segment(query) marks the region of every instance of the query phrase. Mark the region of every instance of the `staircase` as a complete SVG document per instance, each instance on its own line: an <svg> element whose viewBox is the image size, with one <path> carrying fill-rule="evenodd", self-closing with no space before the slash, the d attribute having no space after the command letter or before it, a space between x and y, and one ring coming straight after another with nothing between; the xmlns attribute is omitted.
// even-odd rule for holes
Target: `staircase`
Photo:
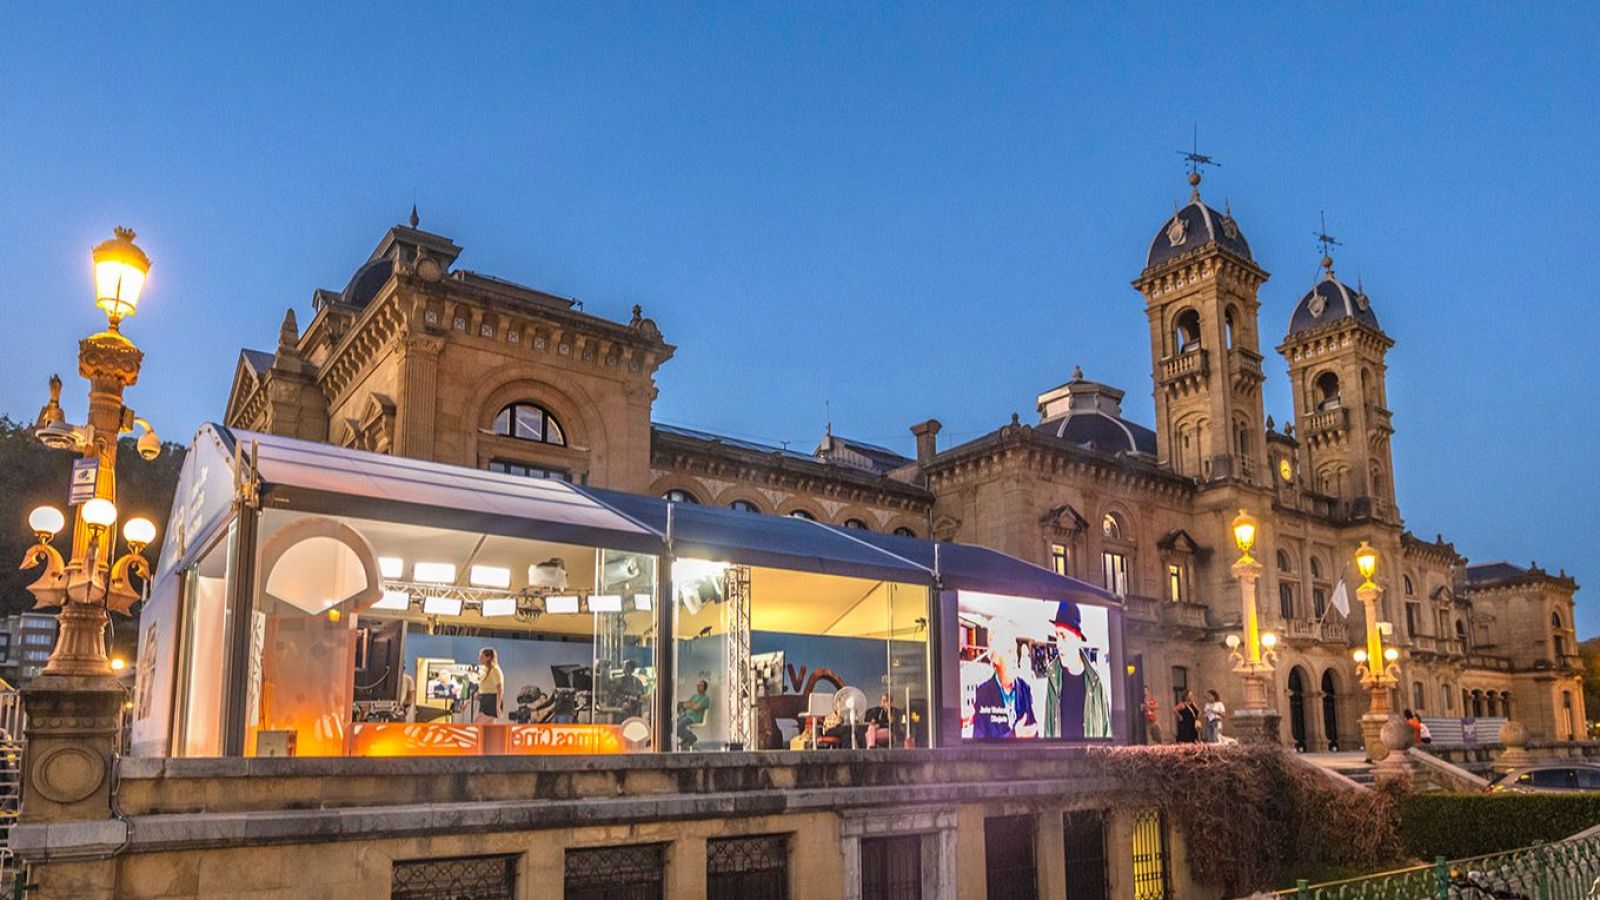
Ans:
<svg viewBox="0 0 1600 900"><path fill-rule="evenodd" d="M1332 753L1307 753L1301 755L1304 760L1350 779L1358 784L1370 787L1374 782L1373 765L1366 761L1364 751Z"/></svg>

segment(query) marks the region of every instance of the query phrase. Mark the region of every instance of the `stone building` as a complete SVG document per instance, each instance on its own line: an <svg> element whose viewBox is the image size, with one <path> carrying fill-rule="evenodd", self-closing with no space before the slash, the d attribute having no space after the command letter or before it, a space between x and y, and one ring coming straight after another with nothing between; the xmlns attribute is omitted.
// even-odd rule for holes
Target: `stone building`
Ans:
<svg viewBox="0 0 1600 900"><path fill-rule="evenodd" d="M1196 174L1190 201L1159 226L1133 284L1147 311L1156 420L1153 430L1122 415L1123 390L1074 374L1037 398L1037 421L1012 420L971 441L940 448L937 420L914 424L915 458L827 432L810 454L652 422L656 371L675 351L637 306L626 323L587 313L576 301L459 268L460 246L411 222L391 228L342 291L314 290L311 321L302 332L291 309L274 352L242 351L225 414L225 425L403 455L875 530L981 544L1102 585L1126 598L1129 657L1137 679L1166 705L1187 690L1219 689L1232 706L1241 691L1223 639L1242 624L1229 521L1243 508L1262 520L1256 551L1266 568L1257 590L1263 627L1280 637L1272 690L1285 741L1311 749L1359 745L1358 719L1366 704L1351 655L1364 630L1350 559L1362 539L1378 550L1382 618L1402 656L1394 703L1441 719L1516 716L1537 740L1581 738L1585 719L1573 619L1574 579L1504 564L1473 566L1442 537L1427 541L1408 532L1396 504L1385 356L1393 345L1364 289L1342 282L1325 256L1321 279L1295 303L1277 348L1294 389L1292 416L1279 427L1263 408L1262 291L1268 279L1235 217L1203 203Z"/></svg>

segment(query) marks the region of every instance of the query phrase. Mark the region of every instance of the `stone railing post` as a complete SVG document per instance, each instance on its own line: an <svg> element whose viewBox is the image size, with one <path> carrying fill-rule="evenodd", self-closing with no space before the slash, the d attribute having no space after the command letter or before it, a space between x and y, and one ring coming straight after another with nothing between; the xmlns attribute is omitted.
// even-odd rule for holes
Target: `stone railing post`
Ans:
<svg viewBox="0 0 1600 900"><path fill-rule="evenodd" d="M1516 768L1528 765L1531 761L1531 757L1526 748L1528 741L1528 733L1525 726L1514 720L1508 720L1499 727L1499 738L1503 748L1493 761L1493 769L1497 772L1506 772Z"/></svg>

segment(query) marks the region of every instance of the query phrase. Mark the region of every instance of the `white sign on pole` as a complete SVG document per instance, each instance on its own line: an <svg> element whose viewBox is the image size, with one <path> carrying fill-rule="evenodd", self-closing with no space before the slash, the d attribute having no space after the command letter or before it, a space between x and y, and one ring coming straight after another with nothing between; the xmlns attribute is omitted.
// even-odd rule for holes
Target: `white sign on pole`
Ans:
<svg viewBox="0 0 1600 900"><path fill-rule="evenodd" d="M68 503L72 505L79 505L91 499L95 496L99 463L98 459L85 457L73 461Z"/></svg>

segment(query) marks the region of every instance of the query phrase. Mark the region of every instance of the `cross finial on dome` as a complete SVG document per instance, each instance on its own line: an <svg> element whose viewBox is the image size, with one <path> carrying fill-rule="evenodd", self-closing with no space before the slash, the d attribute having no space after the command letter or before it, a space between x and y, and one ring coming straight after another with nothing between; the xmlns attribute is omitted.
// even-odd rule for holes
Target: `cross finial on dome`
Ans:
<svg viewBox="0 0 1600 900"><path fill-rule="evenodd" d="M1334 277L1333 268L1333 260L1331 256L1331 247L1340 246L1341 242L1327 232L1325 217L1325 213L1319 213L1321 228L1315 235L1323 253L1321 264L1325 272L1325 279Z"/></svg>
<svg viewBox="0 0 1600 900"><path fill-rule="evenodd" d="M1188 181L1192 189L1191 202L1198 202L1200 198L1198 187L1202 179L1200 166L1221 166L1211 156L1198 152L1198 128L1196 123L1194 130L1193 142L1191 151L1177 151L1189 163L1189 170Z"/></svg>

